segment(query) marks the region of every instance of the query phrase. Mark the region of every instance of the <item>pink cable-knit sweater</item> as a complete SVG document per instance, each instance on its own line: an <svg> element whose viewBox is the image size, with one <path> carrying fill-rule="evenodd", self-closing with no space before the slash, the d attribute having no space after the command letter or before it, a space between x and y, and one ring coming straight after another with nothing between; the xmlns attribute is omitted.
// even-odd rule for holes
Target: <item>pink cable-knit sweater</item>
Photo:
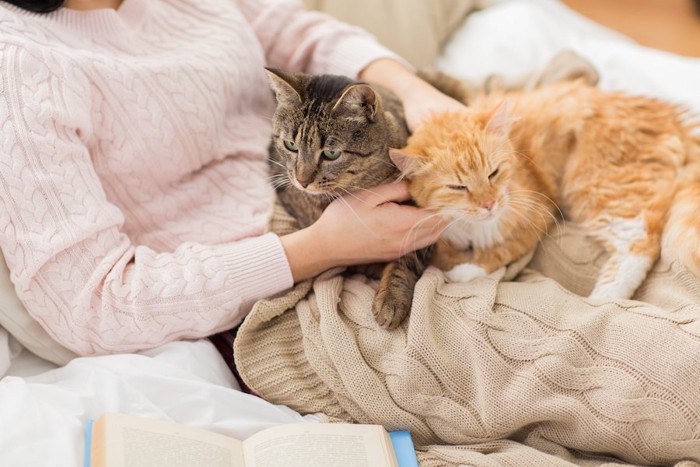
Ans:
<svg viewBox="0 0 700 467"><path fill-rule="evenodd" d="M274 101L263 68L265 64L289 70L355 75L373 59L393 55L362 31L341 24L321 14L305 12L297 1L245 0L125 0L118 10L73 11L65 8L47 15L34 14L0 2L0 242L18 295L31 314L60 343L81 354L129 351L155 346L174 339L202 337L238 324L254 301L292 286L292 277L278 236L263 233L271 195L265 161Z"/></svg>

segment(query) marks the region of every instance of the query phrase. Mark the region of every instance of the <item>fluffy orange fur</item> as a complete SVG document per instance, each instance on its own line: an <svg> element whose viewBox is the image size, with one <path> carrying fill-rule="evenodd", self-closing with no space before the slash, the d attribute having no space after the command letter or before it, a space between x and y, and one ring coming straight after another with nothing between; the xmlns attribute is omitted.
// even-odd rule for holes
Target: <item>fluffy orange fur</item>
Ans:
<svg viewBox="0 0 700 467"><path fill-rule="evenodd" d="M411 182L411 192L418 205L437 210L452 219L433 252L433 264L446 271L449 280L462 281L494 271L531 251L561 215L586 227L604 245L611 254L590 297L600 298L631 297L659 256L662 232L677 191L668 243L694 243L695 264L700 264L698 256L700 185L698 174L688 176L688 164L695 164L699 146L680 108L655 99L605 92L577 80L552 84L532 91L484 95L471 102L469 111L433 116L412 135L407 146L391 155Z"/></svg>

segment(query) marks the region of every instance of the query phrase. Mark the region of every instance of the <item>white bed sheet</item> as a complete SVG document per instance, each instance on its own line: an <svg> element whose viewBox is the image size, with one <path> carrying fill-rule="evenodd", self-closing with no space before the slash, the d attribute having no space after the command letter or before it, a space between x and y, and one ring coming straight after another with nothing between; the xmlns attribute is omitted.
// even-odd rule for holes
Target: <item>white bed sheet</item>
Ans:
<svg viewBox="0 0 700 467"><path fill-rule="evenodd" d="M134 413L166 419L214 430L243 438L273 424L315 420L313 416L303 417L286 407L276 406L241 392L215 348L206 340L173 343L139 354L76 359L63 368L57 368L25 351L0 328L0 375L5 375L0 381L0 467L82 466L83 429L86 418L96 418L105 411ZM601 71L601 87L651 95L682 103L700 113L700 60L685 58L643 47L580 16L553 0L501 1L497 5L470 16L463 27L455 34L437 64L442 70L470 79L480 79L493 73L516 77L540 67L559 50L569 47L588 59Z"/></svg>
<svg viewBox="0 0 700 467"><path fill-rule="evenodd" d="M0 467L70 467L83 465L84 420L98 417L105 411L131 413L179 422L216 431L240 438L245 438L264 428L278 424L305 421L318 421L312 416L303 417L287 407L274 405L254 396L242 392L214 346L207 340L176 342L139 354L127 354L75 359L59 369L24 350L17 354L18 347L0 329L0 351L8 373L0 381ZM7 367L10 354L12 358L11 367Z"/></svg>
<svg viewBox="0 0 700 467"><path fill-rule="evenodd" d="M630 93L647 95L686 105L691 110L700 113L700 59L685 57L638 45L628 38L589 20L555 0L487 0L492 6L469 16L463 26L454 34L437 63L437 67L456 76L478 81L492 74L500 74L510 77L518 77L542 67L561 49L573 50L590 61L599 71L601 76L600 87L607 90L622 90Z"/></svg>

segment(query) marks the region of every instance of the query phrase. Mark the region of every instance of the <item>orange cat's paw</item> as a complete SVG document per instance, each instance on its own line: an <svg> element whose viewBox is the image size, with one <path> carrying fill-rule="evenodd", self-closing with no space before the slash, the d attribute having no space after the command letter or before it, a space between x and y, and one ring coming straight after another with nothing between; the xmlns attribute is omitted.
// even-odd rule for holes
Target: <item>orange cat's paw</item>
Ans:
<svg viewBox="0 0 700 467"><path fill-rule="evenodd" d="M450 270L445 272L445 275L450 282L468 282L478 277L482 277L486 275L486 271L479 266L472 264L466 263L454 267Z"/></svg>
<svg viewBox="0 0 700 467"><path fill-rule="evenodd" d="M410 312L412 295L407 297L405 293L396 293L396 291L391 289L380 289L376 295L373 302L372 309L373 313L378 324L382 327L389 330L397 328L403 321Z"/></svg>

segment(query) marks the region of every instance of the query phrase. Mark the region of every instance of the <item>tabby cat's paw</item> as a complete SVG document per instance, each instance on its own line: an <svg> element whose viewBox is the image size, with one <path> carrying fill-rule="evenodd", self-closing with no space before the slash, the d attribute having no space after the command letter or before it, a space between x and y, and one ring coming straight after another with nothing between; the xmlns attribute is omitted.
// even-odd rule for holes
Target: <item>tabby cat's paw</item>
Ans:
<svg viewBox="0 0 700 467"><path fill-rule="evenodd" d="M485 269L473 264L466 263L454 267L451 270L444 272L449 282L468 282L478 277L482 277L486 275Z"/></svg>
<svg viewBox="0 0 700 467"><path fill-rule="evenodd" d="M398 294L391 291L393 290L383 290L380 288L374 299L372 306L373 313L378 324L385 329L394 329L399 326L410 312L412 296L406 297L406 294Z"/></svg>

